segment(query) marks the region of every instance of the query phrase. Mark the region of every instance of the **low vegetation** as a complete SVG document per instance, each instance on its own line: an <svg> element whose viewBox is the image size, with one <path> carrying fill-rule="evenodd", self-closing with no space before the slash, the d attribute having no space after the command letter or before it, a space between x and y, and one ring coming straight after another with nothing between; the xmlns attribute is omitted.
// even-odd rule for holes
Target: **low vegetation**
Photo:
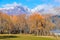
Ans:
<svg viewBox="0 0 60 40"><path fill-rule="evenodd" d="M46 36L36 36L29 34L3 34L1 35L0 33L0 40L58 40L54 38L56 37L50 36L52 37Z"/></svg>

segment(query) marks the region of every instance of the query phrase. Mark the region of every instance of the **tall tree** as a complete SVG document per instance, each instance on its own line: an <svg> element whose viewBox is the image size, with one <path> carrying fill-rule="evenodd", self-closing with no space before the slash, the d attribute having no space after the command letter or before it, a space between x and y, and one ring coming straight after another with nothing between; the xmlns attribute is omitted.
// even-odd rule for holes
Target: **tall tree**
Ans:
<svg viewBox="0 0 60 40"><path fill-rule="evenodd" d="M46 20L46 18L38 13L33 13L35 14L30 15L29 19L29 23L30 33L36 33L37 37L39 35L44 35L45 32L46 34L47 30L49 32L53 25L50 21Z"/></svg>

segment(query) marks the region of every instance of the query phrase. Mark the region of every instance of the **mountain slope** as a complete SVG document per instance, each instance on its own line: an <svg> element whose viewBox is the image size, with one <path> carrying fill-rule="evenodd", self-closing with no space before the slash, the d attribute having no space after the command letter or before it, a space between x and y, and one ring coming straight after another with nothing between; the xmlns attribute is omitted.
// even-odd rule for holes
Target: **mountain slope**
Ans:
<svg viewBox="0 0 60 40"><path fill-rule="evenodd" d="M56 7L49 5L39 5L32 9L29 8L25 6L19 5L15 5L15 6L4 8L0 8L0 12L1 11L10 15L14 15L23 14L28 14L32 13L37 12L41 14L45 14L43 15L47 14L60 15L60 7Z"/></svg>
<svg viewBox="0 0 60 40"><path fill-rule="evenodd" d="M56 15L60 15L60 7L56 7L49 5L38 5L38 6L32 9L31 11L34 12L38 12L42 14L51 14Z"/></svg>
<svg viewBox="0 0 60 40"><path fill-rule="evenodd" d="M16 6L8 8L1 8L0 11L6 13L10 15L15 15L22 14L26 14L30 13L30 9L21 5L17 5L19 6Z"/></svg>

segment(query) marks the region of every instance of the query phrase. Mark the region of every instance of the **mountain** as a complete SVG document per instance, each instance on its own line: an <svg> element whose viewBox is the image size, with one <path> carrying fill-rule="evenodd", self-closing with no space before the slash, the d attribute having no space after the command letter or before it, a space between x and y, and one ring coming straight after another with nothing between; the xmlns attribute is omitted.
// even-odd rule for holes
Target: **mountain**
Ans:
<svg viewBox="0 0 60 40"><path fill-rule="evenodd" d="M52 32L56 33L60 33L60 15L53 15L55 16L51 16L50 19L55 25L55 27L53 31Z"/></svg>
<svg viewBox="0 0 60 40"><path fill-rule="evenodd" d="M7 8L1 8L0 11L5 13L9 15L14 15L25 14L29 14L30 13L30 9L26 7L21 5L16 5L18 6L15 6Z"/></svg>
<svg viewBox="0 0 60 40"><path fill-rule="evenodd" d="M38 5L38 6L32 9L31 11L33 12L37 12L43 14L51 14L56 15L60 15L60 7L56 7L49 5Z"/></svg>
<svg viewBox="0 0 60 40"><path fill-rule="evenodd" d="M46 17L44 18L48 18L46 19L49 20L55 25L53 30L52 31L52 32L59 33L60 33L60 15L57 15L47 14L42 16Z"/></svg>
<svg viewBox="0 0 60 40"><path fill-rule="evenodd" d="M54 24L55 24L56 28L56 29L60 29L60 15L54 15L56 16L52 16L51 19Z"/></svg>
<svg viewBox="0 0 60 40"><path fill-rule="evenodd" d="M3 8L0 8L0 11L10 15L14 15L25 14L29 14L30 15L32 13L37 12L41 14L45 14L43 15L47 14L60 15L60 7L56 7L49 5L39 5L32 9L29 8L25 6L19 5L15 5L15 6Z"/></svg>

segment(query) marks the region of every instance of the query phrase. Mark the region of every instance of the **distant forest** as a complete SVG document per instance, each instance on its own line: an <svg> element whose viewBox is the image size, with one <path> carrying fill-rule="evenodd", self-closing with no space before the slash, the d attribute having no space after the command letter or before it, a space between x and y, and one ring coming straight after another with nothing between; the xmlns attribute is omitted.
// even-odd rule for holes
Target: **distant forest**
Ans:
<svg viewBox="0 0 60 40"><path fill-rule="evenodd" d="M38 13L33 13L30 15L23 14L17 15L10 15L0 12L0 34L28 34L41 35L51 35L50 31L54 29L55 28L55 24L53 23L52 22L49 18L49 17L42 15L41 15Z"/></svg>

